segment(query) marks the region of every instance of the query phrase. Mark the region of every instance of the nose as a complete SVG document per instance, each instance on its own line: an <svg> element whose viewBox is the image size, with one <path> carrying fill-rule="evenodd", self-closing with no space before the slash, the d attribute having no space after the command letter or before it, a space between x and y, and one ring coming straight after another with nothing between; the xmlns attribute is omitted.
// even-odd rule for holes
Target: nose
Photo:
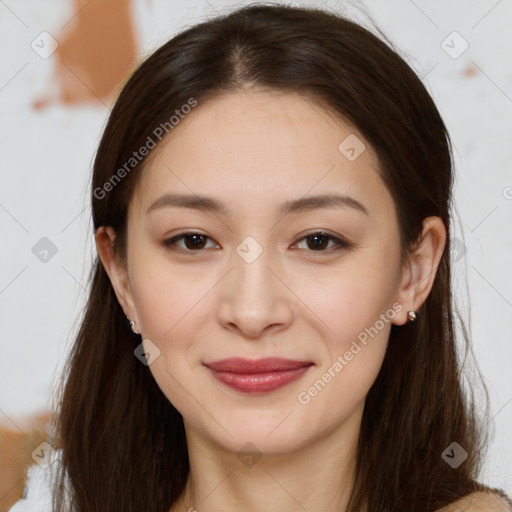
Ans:
<svg viewBox="0 0 512 512"><path fill-rule="evenodd" d="M276 265L269 262L264 251L256 260L249 263L235 253L232 259L234 267L224 279L220 293L220 305L217 311L218 321L224 328L237 333L244 337L254 339L259 338L270 332L277 332L287 328L293 320L293 309L291 300L293 294L288 287L285 278Z"/></svg>

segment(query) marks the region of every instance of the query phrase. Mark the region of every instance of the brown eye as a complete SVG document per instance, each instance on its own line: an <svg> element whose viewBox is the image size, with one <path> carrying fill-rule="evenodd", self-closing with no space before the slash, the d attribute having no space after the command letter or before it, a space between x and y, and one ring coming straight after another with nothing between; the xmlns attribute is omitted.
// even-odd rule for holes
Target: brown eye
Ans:
<svg viewBox="0 0 512 512"><path fill-rule="evenodd" d="M173 251L188 253L198 253L207 247L208 241L213 240L209 237L201 233L191 232L186 232L161 242L165 247ZM319 252L317 253L332 252L329 250L349 249L352 245L339 238L323 232L314 232L303 237L299 242L306 241L306 246L305 250L308 252Z"/></svg>
<svg viewBox="0 0 512 512"><path fill-rule="evenodd" d="M342 240L327 233L321 232L316 232L305 236L300 241L306 240L307 250L311 252L327 252L326 249L335 249L348 248L352 246L350 244ZM329 246L332 241L333 245Z"/></svg>
<svg viewBox="0 0 512 512"><path fill-rule="evenodd" d="M314 250L319 250L327 248L330 240L328 236L320 234L310 235L310 236L306 237L308 248Z"/></svg>
<svg viewBox="0 0 512 512"><path fill-rule="evenodd" d="M208 236L198 233L191 232L189 233L183 233L172 238L165 240L163 243L164 246L172 250L175 250L187 252L198 252L205 248L208 240L212 240ZM184 246L177 243L183 240Z"/></svg>

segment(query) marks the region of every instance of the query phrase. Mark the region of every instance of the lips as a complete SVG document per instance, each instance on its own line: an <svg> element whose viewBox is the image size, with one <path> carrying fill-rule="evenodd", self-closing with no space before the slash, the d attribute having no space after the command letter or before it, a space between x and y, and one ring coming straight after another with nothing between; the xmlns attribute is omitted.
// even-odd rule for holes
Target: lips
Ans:
<svg viewBox="0 0 512 512"><path fill-rule="evenodd" d="M249 393L258 393L274 391L300 378L313 364L312 362L292 360L280 358L267 358L256 360L251 360L240 358L230 358L212 362L203 363L210 371L216 379L227 386L240 392Z"/></svg>

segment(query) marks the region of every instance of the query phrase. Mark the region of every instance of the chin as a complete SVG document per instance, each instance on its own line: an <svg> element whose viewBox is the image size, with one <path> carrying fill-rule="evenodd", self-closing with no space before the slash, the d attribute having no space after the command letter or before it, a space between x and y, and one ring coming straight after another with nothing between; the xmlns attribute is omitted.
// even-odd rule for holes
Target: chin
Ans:
<svg viewBox="0 0 512 512"><path fill-rule="evenodd" d="M226 425L226 431L210 417L204 417L198 422L188 423L188 427L192 427L203 436L224 449L238 454L246 450L264 454L282 454L292 452L308 444L314 439L322 435L322 432L316 432L312 425L307 425L307 420L302 422L297 410L289 414L294 410L290 408L287 412L278 414L268 410L267 414L260 412L255 412L243 414L218 414L214 415L221 425ZM230 418L228 422L225 418Z"/></svg>

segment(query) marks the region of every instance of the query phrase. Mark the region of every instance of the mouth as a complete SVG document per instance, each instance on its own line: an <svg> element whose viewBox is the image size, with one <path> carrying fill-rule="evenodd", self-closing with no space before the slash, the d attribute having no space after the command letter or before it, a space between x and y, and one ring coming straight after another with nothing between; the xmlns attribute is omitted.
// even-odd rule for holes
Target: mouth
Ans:
<svg viewBox="0 0 512 512"><path fill-rule="evenodd" d="M303 376L314 363L307 361L300 361L278 358L267 358L256 360L251 360L240 358L230 358L217 361L203 363L218 381L234 390L245 393L262 393L274 391L287 385Z"/></svg>

